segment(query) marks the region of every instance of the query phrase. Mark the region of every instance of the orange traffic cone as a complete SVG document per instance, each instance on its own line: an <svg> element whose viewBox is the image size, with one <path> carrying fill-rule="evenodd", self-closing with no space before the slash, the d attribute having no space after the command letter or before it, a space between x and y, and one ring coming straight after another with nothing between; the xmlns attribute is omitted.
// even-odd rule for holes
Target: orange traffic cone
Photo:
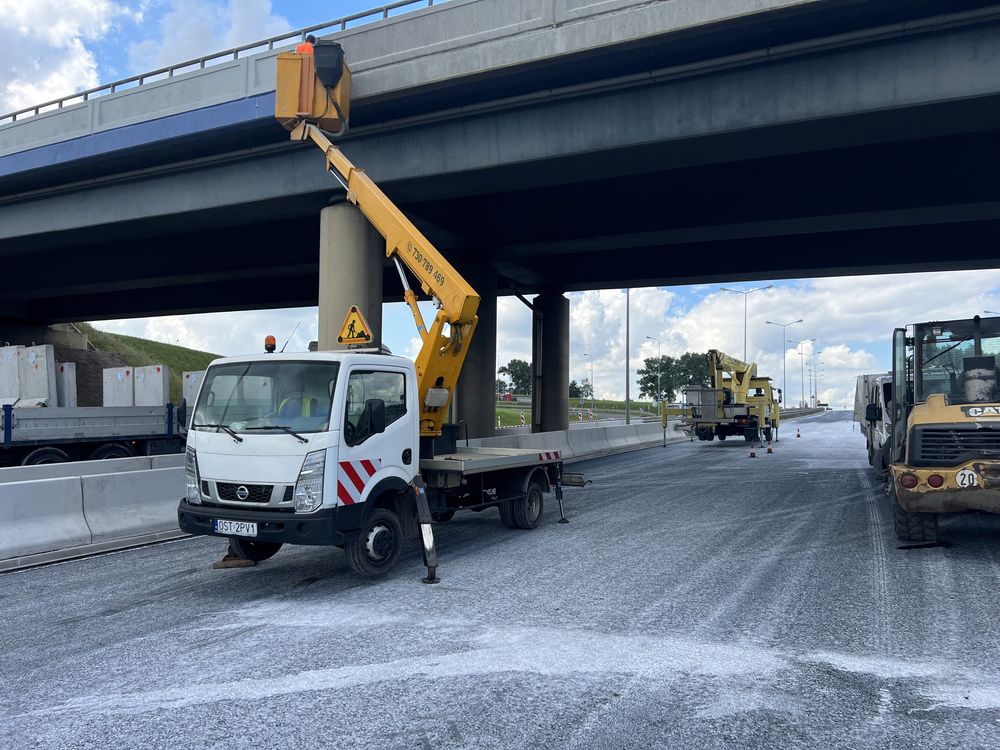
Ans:
<svg viewBox="0 0 1000 750"><path fill-rule="evenodd" d="M771 445L771 442L769 441L766 452L769 454L773 454L773 449Z"/></svg>
<svg viewBox="0 0 1000 750"><path fill-rule="evenodd" d="M754 458L756 457L756 453L754 447L751 447L750 452L749 458Z"/></svg>
<svg viewBox="0 0 1000 750"><path fill-rule="evenodd" d="M796 438L800 438L801 437L799 429L797 429L796 434Z"/></svg>

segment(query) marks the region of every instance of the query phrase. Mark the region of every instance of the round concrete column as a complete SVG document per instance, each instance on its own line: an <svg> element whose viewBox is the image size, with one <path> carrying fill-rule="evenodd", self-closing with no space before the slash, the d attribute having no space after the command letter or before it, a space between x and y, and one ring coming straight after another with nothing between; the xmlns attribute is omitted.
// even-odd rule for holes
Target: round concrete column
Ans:
<svg viewBox="0 0 1000 750"><path fill-rule="evenodd" d="M380 347L382 334L383 266L385 255L385 240L371 225L355 205L345 202L322 209L320 218L318 349L325 350L348 348L337 343L337 336L350 307L356 305L372 329L372 347Z"/></svg>
<svg viewBox="0 0 1000 750"><path fill-rule="evenodd" d="M541 349L541 373L535 384L540 384L541 392L535 402L540 404L540 420L536 420L542 432L568 430L569 397L568 393L569 375L569 300L560 293L544 292L536 297L533 303L534 308L541 317L541 332L541 340L535 350Z"/></svg>
<svg viewBox="0 0 1000 750"><path fill-rule="evenodd" d="M497 274L490 266L462 266L461 272L481 297L478 313L478 324L466 357L454 399L454 418L460 422L464 421L470 438L494 436L496 423L496 347L497 325ZM464 438L465 434L463 430L459 435Z"/></svg>

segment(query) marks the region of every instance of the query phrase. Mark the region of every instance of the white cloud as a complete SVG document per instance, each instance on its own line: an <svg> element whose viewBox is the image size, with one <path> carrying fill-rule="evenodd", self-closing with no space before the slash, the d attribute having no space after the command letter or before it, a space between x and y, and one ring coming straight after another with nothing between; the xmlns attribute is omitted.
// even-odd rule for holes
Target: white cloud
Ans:
<svg viewBox="0 0 1000 750"><path fill-rule="evenodd" d="M135 42L129 46L129 64L134 71L149 70L195 58L224 49L249 43L290 30L291 26L287 19L273 13L271 0L229 0L225 3L202 0L170 0L167 10L158 21L159 33L154 37Z"/></svg>
<svg viewBox="0 0 1000 750"><path fill-rule="evenodd" d="M30 3L19 0L0 0L0 33L5 41L0 47L0 109L6 111L25 107L98 85L98 64L90 45L102 39L123 19L139 20L141 13L109 0L36 0Z"/></svg>

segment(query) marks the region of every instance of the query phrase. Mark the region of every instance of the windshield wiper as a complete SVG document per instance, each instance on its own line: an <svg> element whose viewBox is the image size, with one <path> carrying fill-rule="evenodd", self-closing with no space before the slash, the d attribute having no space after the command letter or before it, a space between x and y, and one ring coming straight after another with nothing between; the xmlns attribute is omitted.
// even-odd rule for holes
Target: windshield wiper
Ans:
<svg viewBox="0 0 1000 750"><path fill-rule="evenodd" d="M217 432L220 428L237 442L243 442L243 438L226 425L220 424L193 424L194 428L217 428Z"/></svg>
<svg viewBox="0 0 1000 750"><path fill-rule="evenodd" d="M301 443L307 443L310 441L290 428L290 427L282 425L269 425L265 426L257 426L244 428L245 431L249 431L253 430L255 431L275 429L281 430L294 437Z"/></svg>

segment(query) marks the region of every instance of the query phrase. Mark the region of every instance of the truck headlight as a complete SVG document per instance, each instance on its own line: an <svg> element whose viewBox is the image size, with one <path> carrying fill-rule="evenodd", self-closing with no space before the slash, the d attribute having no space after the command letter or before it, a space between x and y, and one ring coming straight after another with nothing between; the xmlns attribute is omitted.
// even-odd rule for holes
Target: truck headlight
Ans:
<svg viewBox="0 0 1000 750"><path fill-rule="evenodd" d="M191 448L187 448L185 454L185 468L186 498L189 503L194 504L201 504L202 500L200 487L198 467L196 455L196 451Z"/></svg>
<svg viewBox="0 0 1000 750"><path fill-rule="evenodd" d="M305 458L297 480L294 492L294 506L296 512L312 512L321 506L323 501L324 478L326 459L326 449L308 453Z"/></svg>

